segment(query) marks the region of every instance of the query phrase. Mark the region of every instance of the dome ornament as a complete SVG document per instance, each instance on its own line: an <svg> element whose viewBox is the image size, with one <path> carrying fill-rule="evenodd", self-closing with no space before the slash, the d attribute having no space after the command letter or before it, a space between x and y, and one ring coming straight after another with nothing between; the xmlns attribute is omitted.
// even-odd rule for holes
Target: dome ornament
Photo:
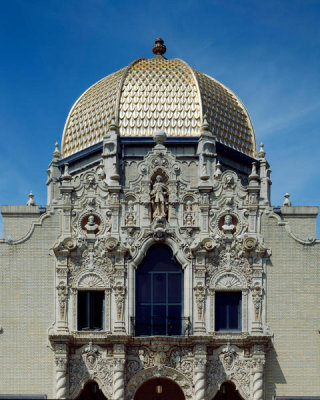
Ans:
<svg viewBox="0 0 320 400"><path fill-rule="evenodd" d="M157 56L162 56L166 51L166 45L165 47L163 39L159 38L158 37L155 41L155 43L152 48L153 53Z"/></svg>

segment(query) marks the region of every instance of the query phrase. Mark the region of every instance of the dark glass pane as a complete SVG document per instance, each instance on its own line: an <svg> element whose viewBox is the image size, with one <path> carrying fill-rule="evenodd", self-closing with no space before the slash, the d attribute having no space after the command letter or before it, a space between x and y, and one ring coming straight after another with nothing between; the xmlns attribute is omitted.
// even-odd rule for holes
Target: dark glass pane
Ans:
<svg viewBox="0 0 320 400"><path fill-rule="evenodd" d="M149 274L142 274L137 276L137 302L140 303L150 303L151 299L151 275Z"/></svg>
<svg viewBox="0 0 320 400"><path fill-rule="evenodd" d="M241 330L241 292L216 292L215 299L215 331L224 330Z"/></svg>
<svg viewBox="0 0 320 400"><path fill-rule="evenodd" d="M78 293L78 330L88 329L89 327L89 319L87 303L87 297L89 296L88 292L80 291Z"/></svg>
<svg viewBox="0 0 320 400"><path fill-rule="evenodd" d="M135 332L136 336L147 336L151 335L151 329L152 325L151 316L151 306L145 305L141 305L137 307L137 312Z"/></svg>
<svg viewBox="0 0 320 400"><path fill-rule="evenodd" d="M154 273L153 276L153 302L156 303L166 303L166 274L162 273L158 274L159 273Z"/></svg>
<svg viewBox="0 0 320 400"><path fill-rule="evenodd" d="M90 292L90 328L94 330L99 330L103 329L103 310L104 296L104 292L100 291L94 291Z"/></svg>
<svg viewBox="0 0 320 400"><path fill-rule="evenodd" d="M162 245L153 245L148 251L145 258L139 267L138 271L141 271L141 273L150 272L169 272L167 271L176 272L181 272L181 266L177 262L174 257L172 251L168 246Z"/></svg>
<svg viewBox="0 0 320 400"><path fill-rule="evenodd" d="M168 335L181 335L182 333L182 307L180 306L168 306Z"/></svg>
<svg viewBox="0 0 320 400"><path fill-rule="evenodd" d="M153 335L166 335L166 329L167 331L166 325L167 321L166 314L166 306L154 306L153 309Z"/></svg>
<svg viewBox="0 0 320 400"><path fill-rule="evenodd" d="M239 315L239 303L237 304L230 304L229 309L229 328L233 330L237 330L242 328L241 327Z"/></svg>
<svg viewBox="0 0 320 400"><path fill-rule="evenodd" d="M137 270L136 279L136 328L135 333L137 336L142 335L168 335L168 318L170 317L168 309L169 305L177 302L179 311L172 311L171 319L176 318L177 313L181 319L181 314L183 299L183 292L182 288L183 276L183 272L180 265L176 262L171 249L167 246L161 244L152 246L148 251L145 258ZM171 322L171 328L172 334L180 334L181 330L179 327L180 321L178 325ZM147 318L145 317L143 306L149 306L153 313Z"/></svg>
<svg viewBox="0 0 320 400"><path fill-rule="evenodd" d="M182 301L182 278L181 274L168 274L168 302L171 303L181 303Z"/></svg>
<svg viewBox="0 0 320 400"><path fill-rule="evenodd" d="M216 300L215 315L216 318L215 321L215 329L216 331L223 330L227 329L227 309L226 305L222 303L220 299L217 296Z"/></svg>

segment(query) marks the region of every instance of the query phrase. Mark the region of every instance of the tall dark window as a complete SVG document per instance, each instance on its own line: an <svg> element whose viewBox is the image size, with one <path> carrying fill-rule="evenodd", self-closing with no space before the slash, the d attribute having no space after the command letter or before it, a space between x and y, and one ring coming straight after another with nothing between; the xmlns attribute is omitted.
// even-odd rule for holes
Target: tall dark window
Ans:
<svg viewBox="0 0 320 400"><path fill-rule="evenodd" d="M136 307L135 332L136 336L163 335L182 335L183 293L183 272L181 267L176 261L170 248L164 245L154 245L148 251L144 260L138 269L136 276Z"/></svg>
<svg viewBox="0 0 320 400"><path fill-rule="evenodd" d="M227 330L234 331L241 331L242 327L241 320L242 318L241 311L242 292L215 292L215 331L223 331Z"/></svg>
<svg viewBox="0 0 320 400"><path fill-rule="evenodd" d="M104 311L104 291L78 291L78 330L100 330L104 329L103 319Z"/></svg>

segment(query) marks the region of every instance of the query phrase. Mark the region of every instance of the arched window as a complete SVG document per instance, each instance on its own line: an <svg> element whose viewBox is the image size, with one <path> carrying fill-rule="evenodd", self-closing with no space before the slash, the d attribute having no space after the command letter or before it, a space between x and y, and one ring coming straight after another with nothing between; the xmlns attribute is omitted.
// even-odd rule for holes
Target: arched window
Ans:
<svg viewBox="0 0 320 400"><path fill-rule="evenodd" d="M148 251L145 258L139 267L136 274L136 303L135 336L163 335L167 336L176 335L182 335L183 323L182 325L183 307L183 270L174 257L172 251L168 246L162 245L154 245Z"/></svg>

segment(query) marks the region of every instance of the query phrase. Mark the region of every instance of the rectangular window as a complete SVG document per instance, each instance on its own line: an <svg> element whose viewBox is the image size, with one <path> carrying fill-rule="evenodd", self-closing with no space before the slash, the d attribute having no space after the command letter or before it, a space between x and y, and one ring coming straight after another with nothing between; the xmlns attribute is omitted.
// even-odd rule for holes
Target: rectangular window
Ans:
<svg viewBox="0 0 320 400"><path fill-rule="evenodd" d="M215 292L215 331L241 331L242 327L241 321L242 317L241 312L242 292Z"/></svg>
<svg viewBox="0 0 320 400"><path fill-rule="evenodd" d="M78 291L78 330L104 330L104 291Z"/></svg>

